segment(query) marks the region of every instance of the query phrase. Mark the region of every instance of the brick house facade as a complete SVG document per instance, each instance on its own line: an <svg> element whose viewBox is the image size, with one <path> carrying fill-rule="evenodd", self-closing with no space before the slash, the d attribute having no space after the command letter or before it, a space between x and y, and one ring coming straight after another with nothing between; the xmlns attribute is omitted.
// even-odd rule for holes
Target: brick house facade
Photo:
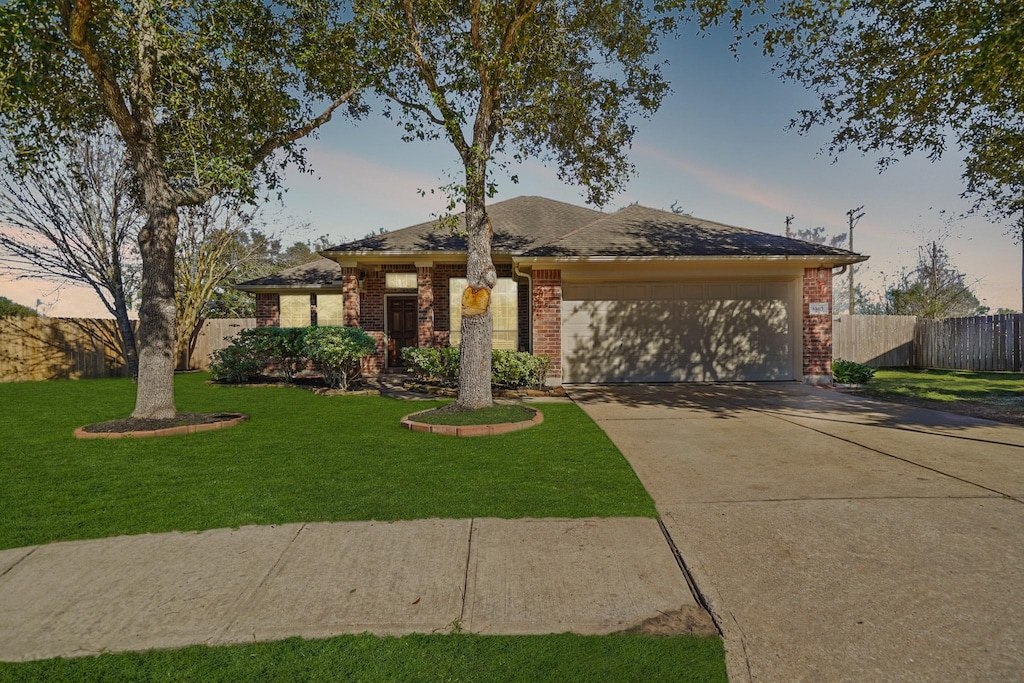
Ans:
<svg viewBox="0 0 1024 683"><path fill-rule="evenodd" d="M791 379L819 383L831 381L832 341L832 269L866 259L851 252L637 206L609 214L529 196L492 205L488 210L495 230L493 254L498 277L515 285L504 290L502 345L550 357L549 382L580 381L566 366L568 353L600 348L609 366L607 381L678 381L684 364L702 362L716 369L712 380ZM319 294L311 320L332 318L333 324L358 325L377 339L377 348L366 363L365 372L376 373L401 364L399 349L404 346L445 346L455 342L458 300L453 304L452 279L466 277L464 243L458 236L439 235L431 222L327 249L321 261L238 286L256 294L258 325L281 325L282 310L305 306L302 295ZM672 350L672 357L615 358L615 348L644 349L644 344L615 344L608 325L612 309L631 313L645 334L666 335L668 343L647 345ZM717 339L720 334L673 327L673 315L696 317L695 310L726 311L721 324L735 339ZM698 324L712 330L721 323L711 314ZM773 365L759 371L758 353ZM621 321L614 334L631 334ZM700 345L717 338L711 351ZM292 297L286 307L281 297Z"/></svg>

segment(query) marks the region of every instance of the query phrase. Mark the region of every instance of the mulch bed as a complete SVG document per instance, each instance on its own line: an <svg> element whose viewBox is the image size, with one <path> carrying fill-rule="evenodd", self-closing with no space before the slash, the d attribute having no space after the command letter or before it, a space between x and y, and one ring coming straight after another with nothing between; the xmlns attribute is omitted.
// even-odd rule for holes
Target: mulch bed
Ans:
<svg viewBox="0 0 1024 683"><path fill-rule="evenodd" d="M74 431L77 438L114 437L124 436L147 437L177 435L228 427L248 420L248 416L240 413L178 413L175 417L163 419L128 418L87 425Z"/></svg>
<svg viewBox="0 0 1024 683"><path fill-rule="evenodd" d="M498 387L493 387L492 394L494 398L558 397L568 396L562 386L548 388L538 389L533 388L525 389L506 389ZM421 381L408 381L403 383L405 389L412 392L441 397L457 397L458 393L457 387L452 387Z"/></svg>

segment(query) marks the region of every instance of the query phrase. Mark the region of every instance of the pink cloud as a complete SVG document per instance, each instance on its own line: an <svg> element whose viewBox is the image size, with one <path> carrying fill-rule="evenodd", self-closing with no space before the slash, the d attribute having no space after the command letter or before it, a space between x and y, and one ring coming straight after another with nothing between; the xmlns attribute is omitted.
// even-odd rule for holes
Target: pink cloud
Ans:
<svg viewBox="0 0 1024 683"><path fill-rule="evenodd" d="M796 211L810 217L810 221L828 224L835 221L834 211L822 211L817 207L811 206L791 195L787 188L767 184L758 178L723 172L717 169L695 163L685 158L644 145L636 145L633 150L637 155L695 178L700 183L716 192L784 214Z"/></svg>

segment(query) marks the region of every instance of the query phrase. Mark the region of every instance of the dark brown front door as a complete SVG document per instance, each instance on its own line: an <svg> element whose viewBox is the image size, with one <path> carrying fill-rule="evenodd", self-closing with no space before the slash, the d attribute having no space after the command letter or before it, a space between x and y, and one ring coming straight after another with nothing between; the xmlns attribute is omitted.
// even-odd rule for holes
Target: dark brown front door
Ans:
<svg viewBox="0 0 1024 683"><path fill-rule="evenodd" d="M418 334L417 307L417 297L389 297L387 301L388 335L388 358L387 362L389 367L404 367L405 364L401 356L401 350L408 346L417 346Z"/></svg>

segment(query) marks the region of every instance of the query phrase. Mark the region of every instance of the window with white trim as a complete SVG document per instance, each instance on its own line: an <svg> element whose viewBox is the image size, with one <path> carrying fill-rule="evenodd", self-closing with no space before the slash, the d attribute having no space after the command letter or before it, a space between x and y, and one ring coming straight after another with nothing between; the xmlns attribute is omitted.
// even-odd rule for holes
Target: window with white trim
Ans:
<svg viewBox="0 0 1024 683"><path fill-rule="evenodd" d="M517 284L513 278L498 278L491 294L490 308L493 321L492 349L516 350L518 346L518 303ZM450 342L453 346L459 345L461 338L461 305L463 293L468 283L467 278L449 278Z"/></svg>

